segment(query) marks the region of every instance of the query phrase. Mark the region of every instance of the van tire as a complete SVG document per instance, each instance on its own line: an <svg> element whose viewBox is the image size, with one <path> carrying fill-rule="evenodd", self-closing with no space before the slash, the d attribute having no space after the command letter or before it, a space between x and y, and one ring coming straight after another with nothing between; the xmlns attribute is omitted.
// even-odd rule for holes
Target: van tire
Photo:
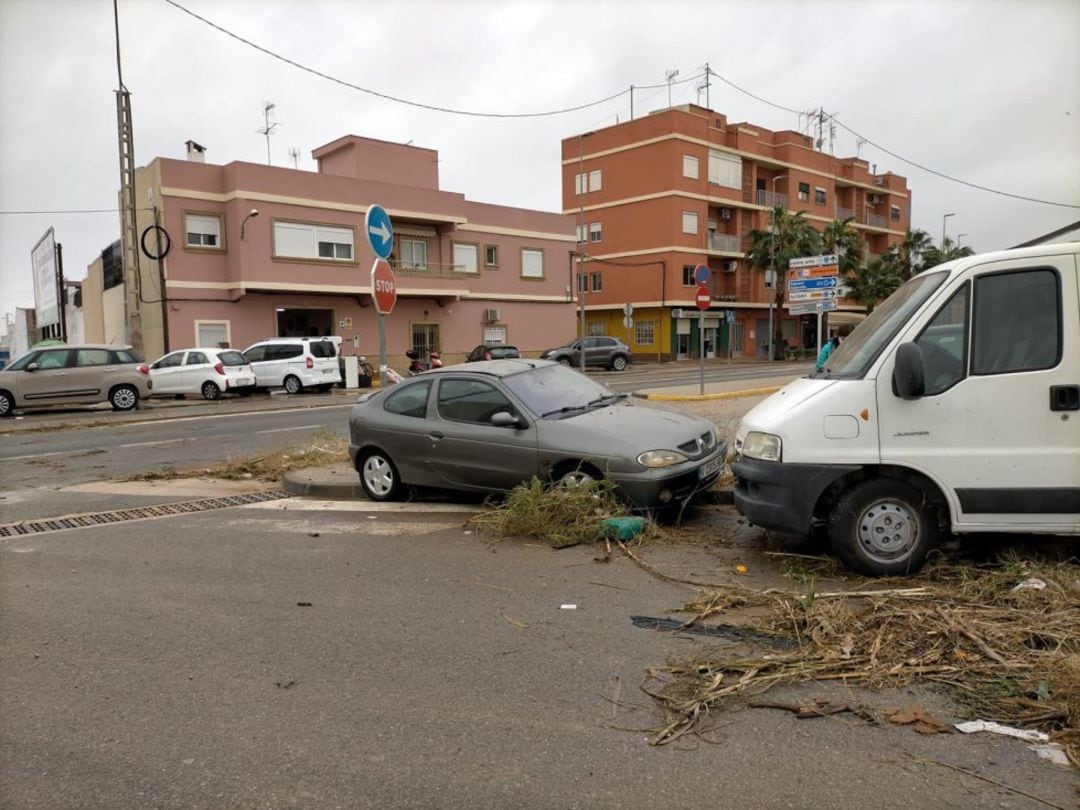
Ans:
<svg viewBox="0 0 1080 810"><path fill-rule="evenodd" d="M858 483L838 499L829 517L829 537L833 551L852 569L867 576L901 576L915 573L923 564L932 548L938 543L940 532L936 510L929 504L923 491L901 480L892 478L875 478Z"/></svg>
<svg viewBox="0 0 1080 810"><path fill-rule="evenodd" d="M201 395L206 400L215 400L219 399L221 395L221 391L215 383L211 381L206 381L201 388Z"/></svg>
<svg viewBox="0 0 1080 810"><path fill-rule="evenodd" d="M293 375L288 375L283 382L283 386L285 391L290 394L300 394L303 390L303 385L299 378Z"/></svg>
<svg viewBox="0 0 1080 810"><path fill-rule="evenodd" d="M133 410L137 407L139 400L139 395L137 390L132 385L118 385L109 392L109 401L113 410L120 411L129 411Z"/></svg>
<svg viewBox="0 0 1080 810"><path fill-rule="evenodd" d="M0 390L0 418L13 416L14 406L14 398L6 391Z"/></svg>

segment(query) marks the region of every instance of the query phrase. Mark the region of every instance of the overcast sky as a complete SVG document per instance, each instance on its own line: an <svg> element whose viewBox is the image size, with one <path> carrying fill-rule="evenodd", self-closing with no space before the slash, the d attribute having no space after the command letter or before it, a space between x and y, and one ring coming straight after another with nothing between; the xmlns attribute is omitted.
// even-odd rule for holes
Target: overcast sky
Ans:
<svg viewBox="0 0 1080 810"><path fill-rule="evenodd" d="M401 0L175 0L178 4L260 47L350 84L422 104L486 113L533 113L576 107L638 86L633 98L636 117L669 104L665 72L679 70L678 82L713 69L710 105L731 119L775 129L799 129L799 117L767 102L794 110L822 107L877 147L838 127L832 151L839 156L855 155L908 178L913 194L913 224L940 240L945 212L950 236L980 252L1005 248L1080 219L1080 2L1073 0L878 2L871 0L658 2ZM311 150L349 132L439 150L441 186L473 200L552 211L561 210L559 140L630 117L629 95L573 113L530 118L488 118L436 112L383 99L302 71L216 30L164 0L118 0L123 78L132 95L136 161L143 166L157 156L183 158L186 139L206 145L208 162L267 161L262 105L274 102L271 162L292 167L291 150L299 150L298 168L314 171ZM118 86L112 0L0 0L0 315L34 304L30 249L51 225L63 247L66 277L82 280L88 264L119 235L118 213L62 213L115 207L119 177L114 89ZM698 79L672 85L671 103L706 102ZM927 169L1001 192L1072 206L1026 202L943 179Z"/></svg>

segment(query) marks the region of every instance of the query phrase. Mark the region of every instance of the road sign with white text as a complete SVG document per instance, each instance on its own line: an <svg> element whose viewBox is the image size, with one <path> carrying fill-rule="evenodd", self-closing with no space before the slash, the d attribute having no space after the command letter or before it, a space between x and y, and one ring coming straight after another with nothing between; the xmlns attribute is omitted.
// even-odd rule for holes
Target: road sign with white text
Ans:
<svg viewBox="0 0 1080 810"><path fill-rule="evenodd" d="M836 299L844 296L848 292L847 288L839 288L835 289L789 292L788 301L793 302L803 302L807 301Z"/></svg>
<svg viewBox="0 0 1080 810"><path fill-rule="evenodd" d="M838 265L823 265L823 266L804 268L798 268L789 270L789 279L815 278L840 275Z"/></svg>
<svg viewBox="0 0 1080 810"><path fill-rule="evenodd" d="M387 259L392 251L393 247L393 230L389 215L380 205L370 205L365 216L364 227L365 235L376 256L382 259Z"/></svg>
<svg viewBox="0 0 1080 810"><path fill-rule="evenodd" d="M391 313L396 303L396 277L390 265L384 259L376 259L372 267L371 276L373 295L376 310L379 314L386 315Z"/></svg>
<svg viewBox="0 0 1080 810"><path fill-rule="evenodd" d="M795 279L788 282L788 290L793 292L798 291L835 288L839 285L837 275L819 278Z"/></svg>
<svg viewBox="0 0 1080 810"><path fill-rule="evenodd" d="M789 314L796 315L811 314L836 310L839 303L835 300L825 300L823 301L811 302L798 304L788 307Z"/></svg>
<svg viewBox="0 0 1080 810"><path fill-rule="evenodd" d="M793 258L789 260L789 268L794 269L820 266L827 265L839 265L839 257L835 254L826 254L817 256L809 257Z"/></svg>
<svg viewBox="0 0 1080 810"><path fill-rule="evenodd" d="M711 306L712 300L711 290L707 285L699 284L696 290L695 297L696 306L700 310L707 310Z"/></svg>

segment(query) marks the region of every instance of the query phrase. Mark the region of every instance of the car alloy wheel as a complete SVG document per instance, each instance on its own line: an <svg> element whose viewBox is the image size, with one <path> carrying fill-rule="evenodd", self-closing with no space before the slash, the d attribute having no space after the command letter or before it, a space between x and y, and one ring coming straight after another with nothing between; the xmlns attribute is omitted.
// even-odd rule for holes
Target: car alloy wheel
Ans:
<svg viewBox="0 0 1080 810"><path fill-rule="evenodd" d="M110 402L114 410L121 411L126 411L133 410L136 406L138 402L138 392L132 387L128 385L122 385L113 389L110 395Z"/></svg>
<svg viewBox="0 0 1080 810"><path fill-rule="evenodd" d="M215 400L221 397L221 392L217 385L210 381L206 381L201 388L201 393L204 399L209 400Z"/></svg>
<svg viewBox="0 0 1080 810"><path fill-rule="evenodd" d="M616 371L624 371L628 365L627 358L620 356L616 356L612 361L612 369Z"/></svg>
<svg viewBox="0 0 1080 810"><path fill-rule="evenodd" d="M375 451L368 454L364 457L360 465L360 475L362 487L369 498L376 501L390 501L398 498L402 489L402 485L395 466L389 457Z"/></svg>
<svg viewBox="0 0 1080 810"><path fill-rule="evenodd" d="M12 415L14 408L14 402L11 396L5 392L0 391L0 417L7 417Z"/></svg>

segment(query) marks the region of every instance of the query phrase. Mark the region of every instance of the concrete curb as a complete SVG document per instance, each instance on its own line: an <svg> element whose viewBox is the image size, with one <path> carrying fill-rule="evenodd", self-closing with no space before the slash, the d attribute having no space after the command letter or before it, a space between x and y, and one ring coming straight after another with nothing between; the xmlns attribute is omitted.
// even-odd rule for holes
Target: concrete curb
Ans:
<svg viewBox="0 0 1080 810"><path fill-rule="evenodd" d="M654 401L704 401L733 399L745 397L769 395L780 390L781 386L734 391L718 392L710 394L702 394L692 395L652 393L644 392L634 392L632 396L638 398Z"/></svg>

